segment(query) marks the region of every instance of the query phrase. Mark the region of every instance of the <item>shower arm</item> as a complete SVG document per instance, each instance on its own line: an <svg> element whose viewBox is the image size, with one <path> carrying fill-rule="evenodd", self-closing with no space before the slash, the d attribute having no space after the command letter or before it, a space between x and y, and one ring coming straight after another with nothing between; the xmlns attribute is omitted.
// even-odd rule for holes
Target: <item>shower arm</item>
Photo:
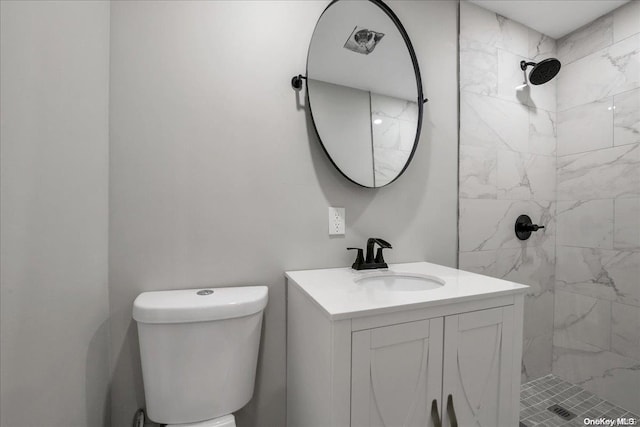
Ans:
<svg viewBox="0 0 640 427"><path fill-rule="evenodd" d="M534 66L537 64L534 62L527 62L523 60L520 62L520 66L523 71L526 71L526 68L529 66Z"/></svg>

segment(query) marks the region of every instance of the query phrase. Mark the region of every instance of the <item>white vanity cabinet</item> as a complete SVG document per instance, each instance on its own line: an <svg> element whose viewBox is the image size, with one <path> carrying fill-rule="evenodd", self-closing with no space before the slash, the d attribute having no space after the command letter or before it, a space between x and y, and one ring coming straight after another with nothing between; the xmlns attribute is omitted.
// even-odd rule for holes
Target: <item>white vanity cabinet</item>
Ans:
<svg viewBox="0 0 640 427"><path fill-rule="evenodd" d="M509 306L386 326L352 333L351 388L351 426L426 426L437 425L438 415L444 413L445 425L449 425L448 396L452 395L450 411L455 412L459 426L510 426L511 375L513 367L512 358L513 334L509 326L513 317L513 306Z"/></svg>
<svg viewBox="0 0 640 427"><path fill-rule="evenodd" d="M451 414L447 405L450 395L459 426L517 426L519 419L520 371L522 338L522 329L517 334L513 327L517 322L515 305L482 310L445 317L444 363L443 370L443 425L449 425Z"/></svg>
<svg viewBox="0 0 640 427"><path fill-rule="evenodd" d="M451 289L398 295L353 287L346 280L358 274L348 269L315 270L329 280L345 280L344 287L334 285L320 286L322 282L304 272L287 272L287 427L294 427L375 427L453 426L454 413L459 427L514 427L518 425L523 302L526 286L426 263L395 265L389 269L399 271L425 269L443 279ZM484 293L477 289L467 292L467 280L475 280Z"/></svg>
<svg viewBox="0 0 640 427"><path fill-rule="evenodd" d="M432 401L436 401L435 413L442 394L443 338L443 318L438 318L398 324L354 332L352 336L351 409L351 426L426 426L433 425L429 419Z"/></svg>

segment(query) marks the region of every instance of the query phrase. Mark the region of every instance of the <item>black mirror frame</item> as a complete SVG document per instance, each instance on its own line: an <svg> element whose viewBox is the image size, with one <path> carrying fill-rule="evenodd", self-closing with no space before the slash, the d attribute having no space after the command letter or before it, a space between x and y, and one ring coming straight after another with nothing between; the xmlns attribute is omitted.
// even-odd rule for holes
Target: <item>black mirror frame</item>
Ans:
<svg viewBox="0 0 640 427"><path fill-rule="evenodd" d="M415 139L413 145L412 150L404 166L394 179L381 186L370 187L361 184L353 180L338 167L333 160L327 150L318 131L313 115L309 94L308 83L305 88L305 93L313 127L323 150L333 166L349 181L361 187L375 189L385 187L394 182L406 171L414 156L419 140L421 132L424 104L427 100L424 98L420 71L416 55L410 39L404 27L399 19L391 9L381 0L365 0L381 8L392 21L401 34L404 41L409 52L414 69L418 94L417 100L418 108L418 120ZM325 12L333 5L342 0L332 0L330 4L326 7L318 19L315 26L312 34L312 38L321 19ZM306 76L309 76L308 68L309 58L309 50L307 55Z"/></svg>

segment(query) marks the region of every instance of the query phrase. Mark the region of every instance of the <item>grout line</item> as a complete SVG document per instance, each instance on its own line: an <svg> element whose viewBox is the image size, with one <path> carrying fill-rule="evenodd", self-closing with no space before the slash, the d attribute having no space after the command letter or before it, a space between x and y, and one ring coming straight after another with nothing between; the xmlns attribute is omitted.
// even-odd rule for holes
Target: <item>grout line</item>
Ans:
<svg viewBox="0 0 640 427"><path fill-rule="evenodd" d="M585 154L592 153L600 151L608 150L620 147L624 147L632 145L640 145L640 143L638 142L633 142L631 143L623 144L608 146L600 148L573 153L557 155L557 159L558 159ZM606 165L606 163L602 164L597 166L602 166ZM560 169L558 166L556 169Z"/></svg>
<svg viewBox="0 0 640 427"><path fill-rule="evenodd" d="M637 249L616 249L606 248L592 247L582 246L563 244L559 244L561 245L556 245L556 247L565 247L583 249L588 249L601 251L624 252L639 252L640 250L640 249L636 248Z"/></svg>

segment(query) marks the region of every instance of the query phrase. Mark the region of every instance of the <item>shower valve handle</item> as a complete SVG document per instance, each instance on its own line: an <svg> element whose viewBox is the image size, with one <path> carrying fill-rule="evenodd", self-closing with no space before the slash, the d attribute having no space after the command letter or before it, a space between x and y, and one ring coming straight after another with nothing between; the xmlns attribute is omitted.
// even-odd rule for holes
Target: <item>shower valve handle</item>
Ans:
<svg viewBox="0 0 640 427"><path fill-rule="evenodd" d="M536 224L520 224L522 225L518 228L522 231L534 231L534 232L539 230L545 228L545 226L540 226Z"/></svg>
<svg viewBox="0 0 640 427"><path fill-rule="evenodd" d="M531 233L545 228L545 226L541 225L533 224L530 217L527 215L520 215L517 219L515 225L515 233L519 240L526 240L530 237Z"/></svg>

